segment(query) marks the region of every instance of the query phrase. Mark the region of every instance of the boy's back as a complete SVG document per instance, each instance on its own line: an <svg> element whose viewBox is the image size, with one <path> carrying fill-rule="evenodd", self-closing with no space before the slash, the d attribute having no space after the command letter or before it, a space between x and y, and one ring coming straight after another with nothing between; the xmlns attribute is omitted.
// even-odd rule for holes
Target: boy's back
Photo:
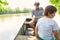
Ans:
<svg viewBox="0 0 60 40"><path fill-rule="evenodd" d="M39 37L40 37L47 40L51 40L53 37L53 32L51 31L56 30L58 30L58 26L56 22L50 18L48 18L42 17L44 18L40 18L37 23L36 25L38 28L38 33Z"/></svg>

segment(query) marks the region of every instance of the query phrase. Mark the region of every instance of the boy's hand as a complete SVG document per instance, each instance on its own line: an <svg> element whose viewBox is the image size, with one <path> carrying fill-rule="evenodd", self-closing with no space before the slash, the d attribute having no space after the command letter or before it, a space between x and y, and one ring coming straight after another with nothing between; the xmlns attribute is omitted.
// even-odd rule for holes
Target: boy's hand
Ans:
<svg viewBox="0 0 60 40"><path fill-rule="evenodd" d="M35 27L35 35L37 38L38 34L38 27Z"/></svg>
<svg viewBox="0 0 60 40"><path fill-rule="evenodd" d="M57 30L54 30L53 33L56 39L56 40L60 40L59 38L59 34Z"/></svg>
<svg viewBox="0 0 60 40"><path fill-rule="evenodd" d="M60 40L60 36L59 39Z"/></svg>

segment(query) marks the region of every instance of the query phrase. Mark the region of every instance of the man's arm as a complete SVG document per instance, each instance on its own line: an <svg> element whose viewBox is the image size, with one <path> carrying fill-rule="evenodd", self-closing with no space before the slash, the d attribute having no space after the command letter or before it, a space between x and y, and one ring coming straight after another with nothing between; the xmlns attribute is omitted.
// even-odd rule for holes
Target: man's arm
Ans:
<svg viewBox="0 0 60 40"><path fill-rule="evenodd" d="M33 18L33 14L32 12L32 16Z"/></svg>
<svg viewBox="0 0 60 40"><path fill-rule="evenodd" d="M38 36L38 27L35 27L35 36Z"/></svg>
<svg viewBox="0 0 60 40"><path fill-rule="evenodd" d="M53 31L54 37L57 39L55 40L59 40L59 34L57 30Z"/></svg>
<svg viewBox="0 0 60 40"><path fill-rule="evenodd" d="M33 9L32 12L31 16L33 17L34 11Z"/></svg>

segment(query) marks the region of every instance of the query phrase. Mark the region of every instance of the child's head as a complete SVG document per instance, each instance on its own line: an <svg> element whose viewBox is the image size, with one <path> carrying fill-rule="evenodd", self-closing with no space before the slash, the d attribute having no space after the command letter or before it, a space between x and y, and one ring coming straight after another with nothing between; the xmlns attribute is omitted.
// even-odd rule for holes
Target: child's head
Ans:
<svg viewBox="0 0 60 40"><path fill-rule="evenodd" d="M50 5L46 7L44 11L44 16L46 16L52 18L54 17L57 10L57 8L51 5Z"/></svg>

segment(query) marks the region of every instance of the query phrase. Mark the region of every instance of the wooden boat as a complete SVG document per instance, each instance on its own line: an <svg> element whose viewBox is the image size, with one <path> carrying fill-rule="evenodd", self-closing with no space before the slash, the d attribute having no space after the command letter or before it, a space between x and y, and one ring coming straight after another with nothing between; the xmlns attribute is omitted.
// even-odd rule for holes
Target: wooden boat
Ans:
<svg viewBox="0 0 60 40"><path fill-rule="evenodd" d="M31 21L31 18L26 18L26 19L19 31L14 40L39 40L34 36L32 35L34 35L34 31L33 30L29 25L27 22Z"/></svg>
<svg viewBox="0 0 60 40"><path fill-rule="evenodd" d="M20 29L14 40L38 40L38 38L34 36L33 36L35 34L33 33L34 32L33 29L31 29L28 23L25 23L31 21L31 18L26 18L25 22L23 24L22 27ZM28 33L29 31L32 32L32 34L30 33L30 34ZM28 28L30 28L28 31ZM33 31L33 32L32 32ZM59 32L60 33L60 32Z"/></svg>

